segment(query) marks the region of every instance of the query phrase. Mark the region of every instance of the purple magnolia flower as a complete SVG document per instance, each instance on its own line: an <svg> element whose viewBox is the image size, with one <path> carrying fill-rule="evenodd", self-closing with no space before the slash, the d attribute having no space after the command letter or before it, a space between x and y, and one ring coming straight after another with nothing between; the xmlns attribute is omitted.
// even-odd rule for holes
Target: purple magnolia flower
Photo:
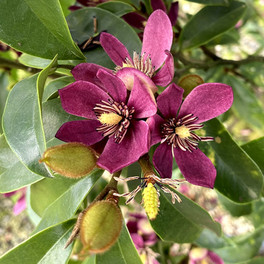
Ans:
<svg viewBox="0 0 264 264"><path fill-rule="evenodd" d="M156 103L153 94L145 88L143 83L135 75L134 87L129 95L123 82L117 77L112 74L101 69L98 71L97 76L104 88L87 81L77 81L60 90L59 93L64 110L71 114L86 118L86 120L73 121L64 123L58 131L56 137L61 140L68 142L80 142L89 146L101 141L106 138L107 142L97 162L99 166L111 172L111 173L119 170L138 160L140 156L149 151L149 128L146 122L140 119L150 117L156 113Z"/></svg>
<svg viewBox="0 0 264 264"><path fill-rule="evenodd" d="M6 193L3 195L6 197L11 197L11 196L19 194L20 195L16 203L13 208L13 211L14 215L18 215L19 214L24 210L26 209L26 188L22 188L20 189L12 192Z"/></svg>
<svg viewBox="0 0 264 264"><path fill-rule="evenodd" d="M157 105L163 117L157 114L148 119L151 133L151 145L161 142L153 156L153 163L162 178L171 178L172 172L173 156L174 156L180 170L187 181L193 184L213 188L216 175L216 170L209 158L197 148L199 141L210 141L214 138L199 136L192 132L203 127L201 123L211 119L225 112L231 107L233 100L233 95L232 88L228 85L217 83L206 83L195 87L182 103L182 97L184 90L173 83L157 97Z"/></svg>
<svg viewBox="0 0 264 264"><path fill-rule="evenodd" d="M201 264L205 263L212 264L224 264L224 261L215 253L204 248L195 248L191 250L189 254L189 264Z"/></svg>
<svg viewBox="0 0 264 264"><path fill-rule="evenodd" d="M156 85L165 86L171 82L174 75L174 64L173 57L169 51L172 45L173 33L171 23L167 15L161 10L157 10L152 13L147 22L144 32L142 50L140 56L138 53L134 52L132 60L127 49L119 40L109 33L101 32L100 42L103 48L112 60L117 66L115 71L117 76L125 83L127 88L130 90L132 89L135 75L140 79L145 82L146 86L154 92L158 91ZM75 79L95 82L99 85L96 75L97 71L103 67L95 64L87 63L83 63L76 66L72 72Z"/></svg>

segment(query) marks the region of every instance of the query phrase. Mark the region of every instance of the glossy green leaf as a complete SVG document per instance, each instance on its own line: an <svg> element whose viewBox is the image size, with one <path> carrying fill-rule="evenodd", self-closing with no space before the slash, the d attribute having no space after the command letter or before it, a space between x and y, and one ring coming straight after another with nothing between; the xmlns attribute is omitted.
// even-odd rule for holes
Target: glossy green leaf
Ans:
<svg viewBox="0 0 264 264"><path fill-rule="evenodd" d="M9 95L3 117L3 129L8 143L21 161L33 172L42 176L50 177L50 173L44 164L40 164L39 161L46 147L46 142L43 127L41 112L42 100L44 85L47 78L50 73L54 72L57 62L55 57L51 64L41 71L40 73L33 76L18 83L12 90Z"/></svg>
<svg viewBox="0 0 264 264"><path fill-rule="evenodd" d="M224 207L232 216L237 217L241 216L248 215L252 212L252 203L244 204L242 204L236 203L230 200L223 195L219 194L218 193L218 198L220 202Z"/></svg>
<svg viewBox="0 0 264 264"><path fill-rule="evenodd" d="M123 226L118 240L108 251L103 254L100 254L96 255L96 264L114 263L123 264L142 264L141 260L135 247L130 236L127 228L123 220Z"/></svg>
<svg viewBox="0 0 264 264"><path fill-rule="evenodd" d="M8 82L8 74L3 72L0 72L0 120L2 120L2 116L4 109L5 104L8 94L9 91L7 90ZM0 133L2 133L2 126L0 123Z"/></svg>
<svg viewBox="0 0 264 264"><path fill-rule="evenodd" d="M196 47L205 44L217 36L223 33L233 27L238 21L242 16L246 9L246 4L238 1L232 1L230 5L226 7L224 6L207 6L194 15L183 28L181 32L179 41L181 49L188 49Z"/></svg>
<svg viewBox="0 0 264 264"><path fill-rule="evenodd" d="M182 201L181 203L176 202L175 204L171 204L171 197L163 192L160 192L160 208L159 213L156 219L150 222L152 226L155 231L163 240L168 241L172 241L178 243L188 243L194 241L199 235L203 228L207 228L213 231L218 235L221 235L221 227L219 223L215 222L207 212L198 205L183 195L177 192Z"/></svg>
<svg viewBox="0 0 264 264"><path fill-rule="evenodd" d="M37 264L66 263L70 255L72 250L72 246L70 246L66 249L64 249L67 240L70 235L74 222L72 221L68 221L53 227L44 230L36 234L13 249L5 254L0 259L0 264L12 264L16 263L23 264Z"/></svg>
<svg viewBox="0 0 264 264"><path fill-rule="evenodd" d="M62 222L74 216L77 210L82 202L94 185L103 172L102 170L97 170L90 175L78 181L73 184L63 193L45 210L42 218L40 222L36 228L34 232L35 233L48 227L49 226L54 225L60 222Z"/></svg>
<svg viewBox="0 0 264 264"><path fill-rule="evenodd" d="M247 123L256 127L260 129L264 129L264 121L263 108L260 103L256 96L253 92L251 87L246 83L240 79L236 77L229 75L225 77L225 83L226 83L232 86L234 94L234 99L233 106L234 110L238 113L239 117L244 119Z"/></svg>
<svg viewBox="0 0 264 264"><path fill-rule="evenodd" d="M67 19L72 36L74 40L79 44L81 44L90 38L94 36L93 27L93 17L96 16L98 23L98 33L105 31L117 37L127 48L131 55L134 50L140 52L141 48L141 43L139 38L135 31L122 19L107 11L99 8L83 8L70 14ZM94 63L113 69L115 67L113 63L108 56L101 47L99 47L92 50L85 52L84 53L87 59L87 62Z"/></svg>
<svg viewBox="0 0 264 264"><path fill-rule="evenodd" d="M217 171L217 175L215 183L215 188L234 202L241 203L246 203L258 199L260 195L263 183L263 177L260 170L249 156L238 146L220 121L216 119L213 119L205 123L206 134L214 137L215 141L209 143L215 151L215 156Z"/></svg>
<svg viewBox="0 0 264 264"><path fill-rule="evenodd" d="M233 28L218 36L206 44L208 46L212 46L212 48L217 45L223 45L238 44L239 42L240 36L239 31L235 28Z"/></svg>
<svg viewBox="0 0 264 264"><path fill-rule="evenodd" d="M74 78L70 76L64 76L66 77L61 77L56 79L52 81L45 87L43 97L43 101L46 101L58 97L58 89L62 89L63 88L69 84L73 82L74 82Z"/></svg>
<svg viewBox="0 0 264 264"><path fill-rule="evenodd" d="M20 0L12 1L0 0L1 9L0 10L0 39L7 44L20 51L39 57L52 59L57 53L59 58L60 59L84 59L83 55L73 42L60 5L58 0L45 0L40 1L30 0Z"/></svg>
<svg viewBox="0 0 264 264"><path fill-rule="evenodd" d="M76 1L74 0L59 0L61 6L65 17L69 14L70 14L71 11L69 9L70 6L74 5Z"/></svg>
<svg viewBox="0 0 264 264"><path fill-rule="evenodd" d="M117 1L115 2L106 2L98 5L97 7L108 11L114 14L119 17L120 17L128 13L135 11L135 10L131 5L121 2Z"/></svg>
<svg viewBox="0 0 264 264"><path fill-rule="evenodd" d="M0 138L0 193L10 192L21 188L25 186L33 183L38 181L42 179L42 177L30 171L21 163L17 157L12 151L6 141L4 135L1 135Z"/></svg>
<svg viewBox="0 0 264 264"><path fill-rule="evenodd" d="M257 201L253 203L253 211L251 215L249 217L253 224L256 228L263 225L264 211L264 199L263 197Z"/></svg>
<svg viewBox="0 0 264 264"><path fill-rule="evenodd" d="M224 6L228 6L229 4L229 0L188 0L186 1L191 2L207 5L211 5Z"/></svg>
<svg viewBox="0 0 264 264"><path fill-rule="evenodd" d="M40 108L38 102L37 88L36 87L38 75L35 75L16 84L9 94L3 117L3 129L8 143L21 161L34 173L44 176L50 176L44 165L39 163L38 161L45 149L45 141L41 119Z"/></svg>
<svg viewBox="0 0 264 264"><path fill-rule="evenodd" d="M53 178L44 178L40 181L30 186L30 199L29 197L31 207L33 211L37 214L42 217L46 208L50 206L54 201L64 193L73 185L77 182L76 181L71 179L68 179L59 175L55 175L57 176Z"/></svg>
<svg viewBox="0 0 264 264"><path fill-rule="evenodd" d="M249 142L241 146L244 151L253 159L258 166L262 172L263 176L264 174L264 164L263 160L264 154L264 137L262 137L255 140Z"/></svg>
<svg viewBox="0 0 264 264"><path fill-rule="evenodd" d="M78 120L82 119L82 118L75 116L69 114L65 112L66 111L62 108L60 99L53 99L43 103L43 122L45 134L47 142L53 139L54 139L56 133L62 124L69 121ZM48 144L48 148L49 147L53 146L53 144ZM62 143L61 140L60 143Z"/></svg>

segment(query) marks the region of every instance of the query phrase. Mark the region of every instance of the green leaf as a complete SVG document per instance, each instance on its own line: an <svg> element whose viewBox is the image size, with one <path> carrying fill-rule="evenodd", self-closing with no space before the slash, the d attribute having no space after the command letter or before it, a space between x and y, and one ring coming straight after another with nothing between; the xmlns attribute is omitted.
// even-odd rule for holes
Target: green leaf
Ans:
<svg viewBox="0 0 264 264"><path fill-rule="evenodd" d="M58 97L58 89L61 89L73 82L74 82L74 78L70 76L64 76L66 77L61 77L56 79L52 81L45 87L43 97L43 101L46 101Z"/></svg>
<svg viewBox="0 0 264 264"><path fill-rule="evenodd" d="M250 86L240 79L236 77L229 75L227 75L224 82L232 86L234 94L234 98L233 107L240 117L244 119L247 123L256 127L260 129L264 129L264 121L263 108L250 87Z"/></svg>
<svg viewBox="0 0 264 264"><path fill-rule="evenodd" d="M96 255L96 264L114 263L123 264L133 264L137 263L138 264L142 263L142 262L134 245L128 231L124 220L123 222L123 226L119 237L117 242L106 252L104 254L100 254Z"/></svg>
<svg viewBox="0 0 264 264"><path fill-rule="evenodd" d="M94 185L103 172L102 170L97 170L90 175L78 181L73 184L63 193L45 210L42 218L40 222L34 231L35 233L48 227L49 226L54 225L60 222L62 222L74 216L77 210L82 202Z"/></svg>
<svg viewBox="0 0 264 264"><path fill-rule="evenodd" d="M12 151L6 141L4 135L1 135L0 138L0 193L4 193L13 191L38 181L42 179L39 175L35 174L30 171L21 163L17 157Z"/></svg>
<svg viewBox="0 0 264 264"><path fill-rule="evenodd" d="M82 44L82 43L95 35L93 31L93 17L95 16L98 22L98 33L105 31L113 35L117 38L127 47L128 51L132 54L133 51L137 51L140 52L141 48L141 43L139 38L135 31L122 19L107 11L99 8L82 8L82 9L75 11L68 16L67 19L71 33L73 38L78 44ZM87 59L87 62L94 63L113 69L114 69L114 64L108 56L101 47L99 47L92 50L85 52L84 53Z"/></svg>
<svg viewBox="0 0 264 264"><path fill-rule="evenodd" d="M44 164L40 164L39 160L46 147L46 143L42 121L41 112L42 100L44 85L47 78L50 73L54 72L57 63L56 56L49 66L48 66L39 73L31 77L20 82L13 88L9 94L3 117L3 128L7 141L11 148L16 154L23 164L33 172L42 176L50 177L50 173Z"/></svg>
<svg viewBox="0 0 264 264"><path fill-rule="evenodd" d="M218 235L221 235L221 227L219 223L215 222L207 212L198 205L183 195L177 192L182 201L181 203L176 202L175 204L171 204L171 197L168 195L161 192L160 195L160 210L158 215L156 219L150 222L152 226L155 231L163 240L176 242L177 243L187 243L192 242L198 237L201 232L203 228L208 228L214 232Z"/></svg>
<svg viewBox="0 0 264 264"><path fill-rule="evenodd" d="M9 91L7 90L8 84L8 74L4 72L0 72L0 120L2 120L2 116L4 108L8 94ZM2 133L2 127L0 124L0 133Z"/></svg>
<svg viewBox="0 0 264 264"><path fill-rule="evenodd" d="M37 74L16 84L9 94L6 105L3 117L3 128L7 141L11 148L22 162L33 172L42 176L51 176L43 164L39 164L38 160L39 160L46 147L41 118L41 113L39 105L37 90L36 86L37 82L38 74Z"/></svg>
<svg viewBox="0 0 264 264"><path fill-rule="evenodd" d="M128 13L135 11L135 10L131 5L121 2L117 1L115 2L107 2L97 5L97 7L108 11L114 14L119 17L120 17Z"/></svg>
<svg viewBox="0 0 264 264"><path fill-rule="evenodd" d="M229 0L187 0L188 2L192 2L201 4L206 5L211 5L224 6L228 6L229 4Z"/></svg>
<svg viewBox="0 0 264 264"><path fill-rule="evenodd" d="M64 247L69 236L73 225L73 221L68 221L53 227L44 230L36 234L7 253L0 258L0 264L12 264L16 263L23 264L35 264L62 263L66 263L70 255L72 250L72 246L69 246L66 250Z"/></svg>
<svg viewBox="0 0 264 264"><path fill-rule="evenodd" d="M183 28L180 35L179 41L181 49L190 49L205 44L217 36L223 33L233 27L238 21L242 16L246 9L246 4L238 1L232 1L230 5L226 7L224 6L207 6L205 7L192 17L189 21Z"/></svg>
<svg viewBox="0 0 264 264"><path fill-rule="evenodd" d="M39 57L51 59L57 54L59 59L84 59L83 55L73 42L60 5L58 0L45 0L40 1L30 0L22 0L10 1L0 0L1 9L0 10L0 39L10 46L20 51Z"/></svg>
<svg viewBox="0 0 264 264"><path fill-rule="evenodd" d="M253 159L258 166L262 172L263 176L264 174L264 164L263 160L264 154L264 137L262 137L255 140L249 142L241 146L244 151Z"/></svg>
<svg viewBox="0 0 264 264"><path fill-rule="evenodd" d="M219 193L218 196L218 198L220 202L225 208L225 209L229 211L229 212L232 216L237 217L245 215L249 215L252 211L252 203L244 204L235 203Z"/></svg>
<svg viewBox="0 0 264 264"><path fill-rule="evenodd" d="M245 203L250 202L259 198L261 193L263 182L263 177L261 171L252 160L234 141L221 122L215 118L205 123L206 134L214 137L215 141L209 143L214 150L217 170L217 175L215 183L215 188L234 202L241 203Z"/></svg>
<svg viewBox="0 0 264 264"><path fill-rule="evenodd" d="M74 5L76 1L74 0L59 0L61 6L65 17L69 14L70 14L71 11L69 9L70 6Z"/></svg>

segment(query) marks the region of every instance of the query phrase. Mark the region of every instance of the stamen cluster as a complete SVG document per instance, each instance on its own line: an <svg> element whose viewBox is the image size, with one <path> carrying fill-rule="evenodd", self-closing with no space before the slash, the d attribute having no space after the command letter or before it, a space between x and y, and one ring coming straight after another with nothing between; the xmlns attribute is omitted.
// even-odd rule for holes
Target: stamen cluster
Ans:
<svg viewBox="0 0 264 264"><path fill-rule="evenodd" d="M106 136L110 137L114 136L115 140L116 143L120 143L122 141L126 134L129 126L130 125L130 121L134 112L135 111L133 107L130 110L123 102L119 103L112 101L109 100L108 102L104 101L98 104L94 107L94 111L98 119L102 124L101 126L96 129L97 131L102 133L105 138ZM111 114L115 114L119 117L116 122L114 122L110 119L106 121L107 117L106 119L105 117L103 122L101 117L106 114L107 115L108 114L111 119L111 115Z"/></svg>
<svg viewBox="0 0 264 264"><path fill-rule="evenodd" d="M203 127L203 124L193 123L199 119L192 114L189 114L179 119L171 118L165 123L161 126L161 132L163 136L161 143L166 142L176 148L180 148L181 150L186 151L192 152L194 150L198 148L199 141L211 141L215 139L212 137L205 137L199 136L191 131L197 130Z"/></svg>

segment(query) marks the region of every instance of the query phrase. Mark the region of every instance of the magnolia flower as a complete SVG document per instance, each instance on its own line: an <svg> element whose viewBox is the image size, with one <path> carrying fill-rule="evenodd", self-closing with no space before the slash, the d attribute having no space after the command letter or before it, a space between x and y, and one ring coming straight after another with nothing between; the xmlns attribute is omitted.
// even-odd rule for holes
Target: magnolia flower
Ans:
<svg viewBox="0 0 264 264"><path fill-rule="evenodd" d="M150 117L156 113L156 103L153 94L144 88L144 84L135 76L134 86L128 98L128 94L125 84L117 77L101 69L97 74L97 78L103 84L102 88L90 82L82 81L77 81L60 90L59 93L64 110L71 114L86 118L86 120L81 120L64 123L58 131L56 137L61 140L68 142L80 142L89 146L101 141L106 138L107 142L97 162L99 166L111 172L117 171L131 164L139 159L139 157L149 151L149 128L146 122L140 119Z"/></svg>
<svg viewBox="0 0 264 264"><path fill-rule="evenodd" d="M19 214L24 210L26 209L26 188L22 188L20 189L12 192L6 193L4 193L4 196L7 197L13 196L18 194L20 195L16 203L13 208L13 211L14 215L18 215Z"/></svg>
<svg viewBox="0 0 264 264"><path fill-rule="evenodd" d="M212 141L213 137L205 137L196 135L193 131L203 127L201 123L211 119L225 112L231 107L233 100L233 95L232 88L228 85L217 83L208 83L197 86L187 97L182 104L183 89L173 84L172 84L157 97L157 106L163 116L157 114L147 120L150 127L151 135L151 145L161 142L155 151L153 158L153 163L162 178L171 178L172 174L173 155L178 166L186 180L191 183L197 185L213 188L216 175L216 169L210 160L203 152L198 149L198 141Z"/></svg>
<svg viewBox="0 0 264 264"><path fill-rule="evenodd" d="M161 10L157 10L152 13L147 22L144 32L142 49L141 54L134 52L132 60L127 49L119 40L109 33L102 32L100 38L100 42L103 48L116 65L115 74L125 83L127 88L130 90L132 89L135 75L144 82L146 86L154 92L158 91L156 85L165 86L171 82L174 75L174 63L172 55L169 51L172 45L173 33L171 23L167 15ZM75 67L72 72L75 79L95 82L99 85L96 75L97 71L103 67L95 64L87 63L82 63Z"/></svg>

